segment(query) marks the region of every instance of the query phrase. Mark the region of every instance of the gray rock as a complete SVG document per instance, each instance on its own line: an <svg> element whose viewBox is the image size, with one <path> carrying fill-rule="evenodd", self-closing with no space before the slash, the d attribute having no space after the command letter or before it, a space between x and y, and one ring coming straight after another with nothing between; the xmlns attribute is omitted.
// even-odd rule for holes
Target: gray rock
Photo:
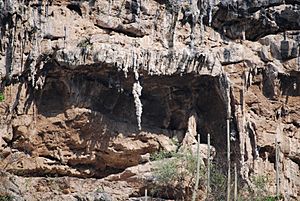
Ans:
<svg viewBox="0 0 300 201"><path fill-rule="evenodd" d="M112 201L112 197L107 193L103 193L95 192L94 195L94 201Z"/></svg>

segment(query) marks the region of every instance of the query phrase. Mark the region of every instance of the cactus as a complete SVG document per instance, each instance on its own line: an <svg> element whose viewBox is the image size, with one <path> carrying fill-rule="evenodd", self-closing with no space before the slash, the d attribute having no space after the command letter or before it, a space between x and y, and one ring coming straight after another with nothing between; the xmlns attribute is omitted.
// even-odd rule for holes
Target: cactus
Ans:
<svg viewBox="0 0 300 201"><path fill-rule="evenodd" d="M200 150L200 134L198 134L197 150L197 165L196 176L196 180L194 189L192 197L192 201L195 201L197 196L198 187L199 183L200 171L200 158L199 154Z"/></svg>

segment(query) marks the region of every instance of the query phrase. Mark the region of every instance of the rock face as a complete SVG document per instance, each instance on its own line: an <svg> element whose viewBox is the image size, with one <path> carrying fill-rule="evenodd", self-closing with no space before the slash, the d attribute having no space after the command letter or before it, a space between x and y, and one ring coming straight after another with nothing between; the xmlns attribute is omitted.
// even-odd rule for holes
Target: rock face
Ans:
<svg viewBox="0 0 300 201"><path fill-rule="evenodd" d="M226 119L230 118L231 150L231 161L237 164L241 181L255 189L253 178L262 175L268 177L268 188L271 194L275 194L275 140L279 141L279 190L285 200L298 200L300 196L300 37L300 0L243 1L239 0L227 1L210 0L206 1L147 0L81 1L56 0L48 1L30 1L0 0L0 64L1 90L4 100L0 102L0 127L1 177L4 181L0 191L6 193L12 192L16 199L39 200L45 195L56 200L132 200L144 195L144 190L151 181L153 164L149 163L150 155L160 150L175 151L181 146L195 145L197 132L201 135L201 143L207 143L206 137L209 132L215 150L214 162L226 168ZM226 116L229 107L231 116Z"/></svg>

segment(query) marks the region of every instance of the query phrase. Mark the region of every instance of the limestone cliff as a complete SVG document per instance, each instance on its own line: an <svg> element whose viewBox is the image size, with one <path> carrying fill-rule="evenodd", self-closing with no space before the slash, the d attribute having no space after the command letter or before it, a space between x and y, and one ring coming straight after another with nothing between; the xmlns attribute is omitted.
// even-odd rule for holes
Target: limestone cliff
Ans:
<svg viewBox="0 0 300 201"><path fill-rule="evenodd" d="M268 177L267 187L270 194L275 194L275 141L279 141L279 190L284 200L300 200L300 192L300 4L300 0L205 0L92 0L88 1L50 0L40 1L14 0L0 0L0 60L1 94L4 98L0 103L0 130L1 176L0 193L12 193L16 200L109 200L133 200L144 195L144 190L153 184L153 163L149 161L150 155L160 150L174 151L184 146L195 146L197 133L201 134L201 145L205 146L208 132L215 150L214 162L226 171L227 130L226 120L230 119L231 149L231 162L237 164L240 184L255 189L256 185L252 178L263 175ZM166 199L180 200L183 198L170 195ZM206 198L200 195L199 200Z"/></svg>

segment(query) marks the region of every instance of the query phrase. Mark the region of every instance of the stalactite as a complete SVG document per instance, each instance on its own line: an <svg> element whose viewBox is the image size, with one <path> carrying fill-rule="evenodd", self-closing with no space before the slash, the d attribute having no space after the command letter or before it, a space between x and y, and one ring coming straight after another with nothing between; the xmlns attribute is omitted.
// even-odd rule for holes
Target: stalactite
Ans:
<svg viewBox="0 0 300 201"><path fill-rule="evenodd" d="M236 8L237 16L239 19L239 0L237 0L236 3Z"/></svg>
<svg viewBox="0 0 300 201"><path fill-rule="evenodd" d="M190 56L189 54L190 54L187 50L183 50L182 54L182 58L180 62L178 68L179 66L179 70L181 77L183 73L184 73L186 69L186 64Z"/></svg>
<svg viewBox="0 0 300 201"><path fill-rule="evenodd" d="M138 70L137 67L138 69L137 62L137 55L135 51L132 51L132 62L131 66L132 66L135 78L135 80L138 80L139 78Z"/></svg>
<svg viewBox="0 0 300 201"><path fill-rule="evenodd" d="M115 86L117 89L117 90L119 93L123 93L124 89L123 89L121 81L120 82L119 76L115 82Z"/></svg>
<svg viewBox="0 0 300 201"><path fill-rule="evenodd" d="M129 59L127 54L125 57L125 61L124 59L125 62L123 62L123 66L122 69L124 73L125 78L127 78L128 74Z"/></svg>
<svg viewBox="0 0 300 201"><path fill-rule="evenodd" d="M195 27L194 23L191 28L190 37L190 51L193 52L194 52L194 38L195 40L194 31L194 25Z"/></svg>
<svg viewBox="0 0 300 201"><path fill-rule="evenodd" d="M160 15L161 14L159 9L156 10L155 18L154 18L152 30L151 34L154 38L155 34L155 31L157 31L158 26L157 26Z"/></svg>
<svg viewBox="0 0 300 201"><path fill-rule="evenodd" d="M192 10L193 20L194 18L197 23L199 19L200 27L200 43L203 44L204 34L204 25L203 21L204 17L204 13L206 12L206 8L204 2L205 1L197 1L194 6L194 4L193 3Z"/></svg>
<svg viewBox="0 0 300 201"><path fill-rule="evenodd" d="M0 31L0 54L2 54L3 50L3 41L2 43L3 39L3 36L1 28ZM0 7L0 9L1 9L1 8Z"/></svg>
<svg viewBox="0 0 300 201"><path fill-rule="evenodd" d="M162 26L161 30L162 34L162 38L161 40L163 47L166 47L167 48L166 42L167 38L167 34L169 33L166 33L166 30L168 30L167 26L168 27L167 21L166 23L168 17L168 13L166 12L164 12L162 18Z"/></svg>
<svg viewBox="0 0 300 201"><path fill-rule="evenodd" d="M132 0L131 4L131 8L132 16L134 22L139 22L141 7L141 0Z"/></svg>
<svg viewBox="0 0 300 201"><path fill-rule="evenodd" d="M141 130L142 113L143 109L142 108L143 106L140 98L142 93L142 86L141 86L139 81L136 81L133 85L132 92L134 99L135 106L136 110L137 121L138 125L138 129Z"/></svg>
<svg viewBox="0 0 300 201"><path fill-rule="evenodd" d="M12 70L13 60L13 41L12 36L9 36L9 39L6 51L6 72L7 70L6 74L8 79L12 78L11 77Z"/></svg>
<svg viewBox="0 0 300 201"><path fill-rule="evenodd" d="M66 48L67 32L67 29L65 25L63 29L64 29L64 48Z"/></svg>
<svg viewBox="0 0 300 201"><path fill-rule="evenodd" d="M215 4L215 1L213 0L209 0L208 13L208 25L211 26L212 24L212 14L213 8Z"/></svg>
<svg viewBox="0 0 300 201"><path fill-rule="evenodd" d="M110 24L111 16L111 8L112 0L108 0L108 24Z"/></svg>
<svg viewBox="0 0 300 201"><path fill-rule="evenodd" d="M242 31L242 41L245 41L246 40L246 36L245 27L247 25L244 25ZM244 60L244 59L243 58L243 60Z"/></svg>
<svg viewBox="0 0 300 201"><path fill-rule="evenodd" d="M23 16L24 16L26 12L27 9L25 4L25 0L22 0L22 13L21 11L22 15Z"/></svg>
<svg viewBox="0 0 300 201"><path fill-rule="evenodd" d="M1 0L0 3L0 10L4 10L4 2Z"/></svg>
<svg viewBox="0 0 300 201"><path fill-rule="evenodd" d="M229 95L230 95L228 91L230 87L230 81L227 75L228 74L222 73L219 77L219 82L220 92L223 100L225 104L229 106L230 108L230 105L228 105L228 102L230 98ZM229 112L232 109L228 109Z"/></svg>
<svg viewBox="0 0 300 201"><path fill-rule="evenodd" d="M38 0L38 7L37 11L38 13L39 27L41 27L42 19L42 9L43 1L42 0Z"/></svg>
<svg viewBox="0 0 300 201"><path fill-rule="evenodd" d="M256 142L257 142L256 136L255 133L255 126L254 128L253 123L248 122L247 126L248 128L248 132L249 130L252 134L253 132L253 139L254 145L253 143L254 152L252 153L256 153L254 155L254 159L259 156L259 152L258 147Z"/></svg>
<svg viewBox="0 0 300 201"><path fill-rule="evenodd" d="M12 18L12 16L9 20L9 22L7 24L9 29L9 33L7 46L6 51L6 59L5 63L6 69L6 75L8 79L9 80L10 80L12 75L11 75L13 70L14 54L14 48L15 44L14 35L16 34L16 30L14 26L14 22Z"/></svg>
<svg viewBox="0 0 300 201"><path fill-rule="evenodd" d="M132 92L134 99L135 107L136 111L136 115L137 119L138 129L141 130L142 114L143 108L142 108L143 106L140 98L142 93L142 86L140 85L138 69L139 68L138 61L138 56L136 52L134 51L132 51L132 61L131 66L132 66L135 79L136 80L133 85ZM128 72L128 68L127 66L127 70ZM127 73L126 71L126 75L127 77Z"/></svg>
<svg viewBox="0 0 300 201"><path fill-rule="evenodd" d="M298 46L298 71L300 71L300 33L299 33L297 38Z"/></svg>
<svg viewBox="0 0 300 201"><path fill-rule="evenodd" d="M171 18L169 24L168 32L166 36L167 38L168 44L168 48L171 49L174 47L176 30L176 25L178 20L179 12L182 6L180 1L172 0L168 0L166 4L166 15L170 14L171 16Z"/></svg>
<svg viewBox="0 0 300 201"><path fill-rule="evenodd" d="M31 55L27 56L32 59L29 59L33 61L31 62L29 67L30 71L31 82L32 86L35 86L35 80L36 70L35 68L36 64L36 60L37 56L35 55L37 55L36 51L37 41L35 41L35 43L32 56Z"/></svg>
<svg viewBox="0 0 300 201"><path fill-rule="evenodd" d="M178 11L175 11L172 15L172 23L170 29L170 33L169 31L170 35L169 42L168 44L169 48L173 48L174 47L175 39L176 26L178 19L178 13L179 15Z"/></svg>
<svg viewBox="0 0 300 201"><path fill-rule="evenodd" d="M200 43L203 44L205 43L203 43L204 39L204 29L203 18L204 18L203 14L200 14L200 20L199 18L200 22Z"/></svg>
<svg viewBox="0 0 300 201"><path fill-rule="evenodd" d="M247 86L247 90L252 84L252 79L253 77L250 69L247 73L246 71L247 75L246 73Z"/></svg>
<svg viewBox="0 0 300 201"><path fill-rule="evenodd" d="M48 18L49 14L49 2L50 1L46 0L45 11L45 17Z"/></svg>
<svg viewBox="0 0 300 201"><path fill-rule="evenodd" d="M36 22L35 9L33 8L32 7L31 18L33 21L33 27L36 27L36 25L37 27Z"/></svg>

